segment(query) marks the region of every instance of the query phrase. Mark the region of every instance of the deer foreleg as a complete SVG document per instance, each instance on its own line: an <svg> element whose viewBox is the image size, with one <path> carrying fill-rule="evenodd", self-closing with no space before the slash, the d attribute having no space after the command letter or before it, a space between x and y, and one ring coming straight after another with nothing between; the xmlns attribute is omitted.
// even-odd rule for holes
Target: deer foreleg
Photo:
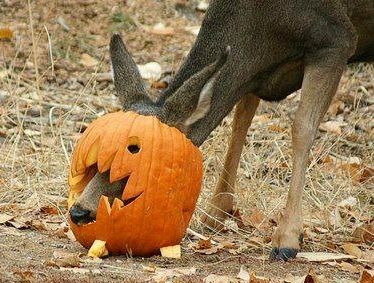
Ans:
<svg viewBox="0 0 374 283"><path fill-rule="evenodd" d="M229 215L233 208L233 198L236 175L243 146L246 139L248 129L250 126L259 103L260 99L254 95L250 94L241 99L236 108L232 128L232 134L225 161L224 168L214 192L213 197L209 204L209 207L206 214L202 217L202 221L210 227L213 228L217 228L222 225L223 220Z"/></svg>
<svg viewBox="0 0 374 283"><path fill-rule="evenodd" d="M305 68L301 99L298 109L295 116L292 131L293 161L293 172L285 210L278 226L273 235L272 240L273 248L271 254L271 258L285 260L295 257L299 249L299 243L302 239L302 197L308 160L309 152L311 148L319 125L336 91L340 78L345 67L348 56L344 56L344 51L338 49L329 49L325 52L321 52L311 59Z"/></svg>

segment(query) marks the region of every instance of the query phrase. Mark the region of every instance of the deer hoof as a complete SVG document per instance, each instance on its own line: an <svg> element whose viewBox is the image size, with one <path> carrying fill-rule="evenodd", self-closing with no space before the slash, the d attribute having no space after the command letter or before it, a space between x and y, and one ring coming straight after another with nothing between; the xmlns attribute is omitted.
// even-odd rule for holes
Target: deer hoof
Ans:
<svg viewBox="0 0 374 283"><path fill-rule="evenodd" d="M298 248L283 248L273 247L270 253L269 259L270 258L272 260L278 260L287 261L290 259L291 259L295 258L299 250ZM299 244L299 245L303 244L303 233L300 233L298 238Z"/></svg>
<svg viewBox="0 0 374 283"><path fill-rule="evenodd" d="M298 249L290 248L281 248L273 247L270 254L270 259L272 260L276 260L287 261L291 259L295 258L298 252Z"/></svg>

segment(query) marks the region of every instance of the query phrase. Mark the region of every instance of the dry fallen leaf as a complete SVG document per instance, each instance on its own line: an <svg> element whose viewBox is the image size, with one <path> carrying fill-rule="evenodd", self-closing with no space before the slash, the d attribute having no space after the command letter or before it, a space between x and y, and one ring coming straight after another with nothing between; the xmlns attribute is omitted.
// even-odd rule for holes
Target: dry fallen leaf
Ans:
<svg viewBox="0 0 374 283"><path fill-rule="evenodd" d="M203 282L206 283L239 283L239 279L234 278L229 276L223 275L209 274L211 275L209 275L203 279Z"/></svg>
<svg viewBox="0 0 374 283"><path fill-rule="evenodd" d="M361 175L359 181L361 183L366 183L370 182L373 183L374 181L374 168L369 166L363 165L363 167L361 171Z"/></svg>
<svg viewBox="0 0 374 283"><path fill-rule="evenodd" d="M258 276L254 273L254 272L250 274L250 276L249 283L269 283L271 282L269 278Z"/></svg>
<svg viewBox="0 0 374 283"><path fill-rule="evenodd" d="M254 236L252 236L248 238L248 242L252 245L253 245L257 246L262 247L267 240L265 238Z"/></svg>
<svg viewBox="0 0 374 283"><path fill-rule="evenodd" d="M283 282L286 283L304 283L306 276L295 276L290 273L291 274L289 274L284 278Z"/></svg>
<svg viewBox="0 0 374 283"><path fill-rule="evenodd" d="M41 134L41 132L36 130L26 129L25 128L24 132L27 136L31 137L36 136L40 136Z"/></svg>
<svg viewBox="0 0 374 283"><path fill-rule="evenodd" d="M152 29L151 28L151 33L158 35L167 35L169 36L175 34L175 32L174 28L170 27L166 27L165 24L161 23L157 23L159 24L154 25Z"/></svg>
<svg viewBox="0 0 374 283"><path fill-rule="evenodd" d="M155 273L157 274L152 277L153 281L157 283L172 282L174 282L173 279L178 277L192 275L196 273L196 268L192 267L193 268L180 268L170 269L156 268Z"/></svg>
<svg viewBox="0 0 374 283"><path fill-rule="evenodd" d="M342 113L344 110L345 105L343 101L337 100L335 100L335 101L331 103L327 112L328 114L332 116L336 116L338 114Z"/></svg>
<svg viewBox="0 0 374 283"><path fill-rule="evenodd" d="M342 163L338 168L347 173L348 173L352 180L352 181L356 182L360 182L362 174L362 166L360 163L354 162L348 162L346 163Z"/></svg>
<svg viewBox="0 0 374 283"><path fill-rule="evenodd" d="M58 210L57 207L53 206L44 206L40 208L40 212L46 214L56 215L58 214Z"/></svg>
<svg viewBox="0 0 374 283"><path fill-rule="evenodd" d="M374 249L370 249L372 250L368 250L364 252L362 258L361 257L360 261L369 263L374 264Z"/></svg>
<svg viewBox="0 0 374 283"><path fill-rule="evenodd" d="M45 222L38 219L34 219L30 221L29 225L35 229L41 231L45 231L49 230Z"/></svg>
<svg viewBox="0 0 374 283"><path fill-rule="evenodd" d="M29 225L25 222L28 222L22 217L16 217L11 220L10 220L6 222L8 223L14 227L18 229L25 229L29 228Z"/></svg>
<svg viewBox="0 0 374 283"><path fill-rule="evenodd" d="M364 164L360 158L355 156L351 157L345 157L337 158L331 155L328 155L320 160L325 165L325 169L329 171L333 171L334 169L338 169L344 172L349 174L353 181L357 183L368 183L373 181L374 173L374 168Z"/></svg>
<svg viewBox="0 0 374 283"><path fill-rule="evenodd" d="M350 243L345 243L347 244L342 245L343 250L348 254L354 256L358 258L361 258L362 256L362 252L358 246L354 244Z"/></svg>
<svg viewBox="0 0 374 283"><path fill-rule="evenodd" d="M363 270L363 271L359 280L359 283L374 283L374 270Z"/></svg>
<svg viewBox="0 0 374 283"><path fill-rule="evenodd" d="M0 28L0 41L3 40L11 40L13 37L13 31L11 29L7 28Z"/></svg>
<svg viewBox="0 0 374 283"><path fill-rule="evenodd" d="M308 274L305 278L303 282L306 283L324 283L325 281L318 277L314 270L315 269L310 269Z"/></svg>
<svg viewBox="0 0 374 283"><path fill-rule="evenodd" d="M313 269L310 269L307 275L301 276L295 276L291 274L290 274L284 279L284 283L325 283L330 281L325 280L325 278L317 276L317 275Z"/></svg>
<svg viewBox="0 0 374 283"><path fill-rule="evenodd" d="M297 258L302 258L306 259L311 262L317 262L336 261L348 259L354 259L357 257L350 255L348 255L340 253L317 252L303 252L297 254Z"/></svg>
<svg viewBox="0 0 374 283"><path fill-rule="evenodd" d="M372 244L374 241L374 220L369 224L365 224L359 227L357 227L353 233L353 237L360 240L361 242L365 242L368 244Z"/></svg>
<svg viewBox="0 0 374 283"><path fill-rule="evenodd" d="M107 256L109 253L107 249L106 248L106 242L104 241L99 240L95 240L88 252L87 256L94 258L101 258Z"/></svg>
<svg viewBox="0 0 374 283"><path fill-rule="evenodd" d="M319 130L331 133L338 135L341 135L342 133L341 127L345 126L348 124L344 122L334 121L327 121L329 122L322 123L320 124L319 129Z"/></svg>
<svg viewBox="0 0 374 283"><path fill-rule="evenodd" d="M156 271L156 267L154 266L149 266L141 265L143 270L151 273L155 273Z"/></svg>
<svg viewBox="0 0 374 283"><path fill-rule="evenodd" d="M316 226L312 228L317 232L321 234L329 233L331 231L327 229L322 227L321 227Z"/></svg>
<svg viewBox="0 0 374 283"><path fill-rule="evenodd" d="M175 246L171 246L160 248L161 255L164 257L171 258L180 259L181 257L181 246L179 245L173 245Z"/></svg>
<svg viewBox="0 0 374 283"><path fill-rule="evenodd" d="M14 218L14 217L5 213L0 213L0 224L3 224Z"/></svg>
<svg viewBox="0 0 374 283"><path fill-rule="evenodd" d="M76 268L64 267L60 267L60 270L63 272L68 271L66 272L71 272L75 274L85 274L90 273L95 274L99 274L101 273L100 270L96 269L92 270L84 268Z"/></svg>
<svg viewBox="0 0 374 283"><path fill-rule="evenodd" d="M88 54L85 53L81 55L80 63L86 67L93 67L97 65L99 63L98 60L97 60Z"/></svg>
<svg viewBox="0 0 374 283"><path fill-rule="evenodd" d="M216 253L223 248L223 244L219 243L219 244L213 246L212 244L210 247L206 248L199 249L199 244L195 245L195 251L201 254L211 255Z"/></svg>
<svg viewBox="0 0 374 283"><path fill-rule="evenodd" d="M24 268L20 269L13 269L13 273L16 274L22 278L21 282L35 282L34 273L33 271L28 270L24 270Z"/></svg>
<svg viewBox="0 0 374 283"><path fill-rule="evenodd" d="M67 238L66 232L69 230L66 228L58 227L60 228L58 228L54 231L54 235L55 235L60 238Z"/></svg>
<svg viewBox="0 0 374 283"><path fill-rule="evenodd" d="M344 262L344 261L337 265L339 266L341 270L346 271L352 273L360 273L360 268L347 262Z"/></svg>
<svg viewBox="0 0 374 283"><path fill-rule="evenodd" d="M211 249L210 248L212 247L212 243L211 238L209 238L205 240L204 239L200 239L198 243L197 242L197 247L195 247L199 250Z"/></svg>
<svg viewBox="0 0 374 283"><path fill-rule="evenodd" d="M70 240L74 242L75 241L76 241L75 235L73 234L72 230L68 229L67 233L66 231L65 234Z"/></svg>
<svg viewBox="0 0 374 283"><path fill-rule="evenodd" d="M271 116L268 114L264 114L260 115L255 115L252 121L256 123L258 123L262 124L267 122L271 120Z"/></svg>
<svg viewBox="0 0 374 283"><path fill-rule="evenodd" d="M219 242L221 243L219 244L221 244L223 248L228 249L233 249L237 248L237 245L233 242L227 240L223 240Z"/></svg>
<svg viewBox="0 0 374 283"><path fill-rule="evenodd" d="M269 228L270 228L269 222L265 214L261 211L256 208L251 212L252 213L248 216L243 216L243 221L245 225L248 225L261 231L263 231Z"/></svg>
<svg viewBox="0 0 374 283"><path fill-rule="evenodd" d="M286 128L281 126L278 124L273 123L268 126L269 131L275 132L278 133L282 133L286 131Z"/></svg>
<svg viewBox="0 0 374 283"><path fill-rule="evenodd" d="M49 262L46 264L50 265L54 265L60 267L79 267L80 265L80 261L79 254L66 252L60 251L55 251L53 254L53 259Z"/></svg>
<svg viewBox="0 0 374 283"><path fill-rule="evenodd" d="M0 237L4 236L2 235L7 235L19 237L23 235L23 233L20 233L16 228L10 227L1 227L0 225L0 235L1 235Z"/></svg>
<svg viewBox="0 0 374 283"><path fill-rule="evenodd" d="M211 238L209 238L205 240L204 239L200 239L197 244L196 249L201 250L208 249L212 248L212 245Z"/></svg>
<svg viewBox="0 0 374 283"><path fill-rule="evenodd" d="M235 220L231 219L226 219L224 222L224 229L226 230L230 230L236 232L240 231L239 230L239 227L237 222Z"/></svg>

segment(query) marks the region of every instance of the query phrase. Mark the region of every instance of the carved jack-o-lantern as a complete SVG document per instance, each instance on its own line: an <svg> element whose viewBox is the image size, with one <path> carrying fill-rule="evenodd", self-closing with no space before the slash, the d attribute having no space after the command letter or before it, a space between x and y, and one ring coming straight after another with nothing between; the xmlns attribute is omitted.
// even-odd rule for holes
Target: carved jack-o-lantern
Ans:
<svg viewBox="0 0 374 283"><path fill-rule="evenodd" d="M135 255L150 255L156 253L162 247L178 244L184 235L194 210L200 190L202 177L202 157L200 152L183 133L176 129L160 122L157 118L150 116L144 116L131 112L118 112L103 116L92 123L86 130L80 139L74 151L69 177L70 194L68 202L70 208L89 182L97 172L103 173L110 170L110 183L127 178L121 200L115 199L111 207L106 197L101 197L94 222L79 226L70 221L71 228L78 241L88 249L96 239L106 241L106 248L113 253L131 253Z"/></svg>

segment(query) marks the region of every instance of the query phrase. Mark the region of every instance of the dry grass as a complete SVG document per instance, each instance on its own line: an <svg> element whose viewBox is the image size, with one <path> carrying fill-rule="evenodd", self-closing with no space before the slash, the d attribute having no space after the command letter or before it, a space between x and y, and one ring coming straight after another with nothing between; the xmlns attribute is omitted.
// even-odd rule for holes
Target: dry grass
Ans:
<svg viewBox="0 0 374 283"><path fill-rule="evenodd" d="M53 206L58 208L60 218L65 222L67 187L67 173L71 152L78 137L88 123L100 115L117 110L119 105L114 93L112 84L96 81L96 74L109 70L106 42L109 34L107 27L103 33L98 31L110 21L110 16L99 15L103 19L97 27L86 27L99 33L91 35L95 40L85 38L89 32L78 16L63 14L72 26L82 26L83 31L75 28L73 35L63 32L53 18L43 17L38 13L46 9L33 3L30 7L30 14L23 16L19 9L8 8L15 21L8 23L0 17L0 26L8 24L18 32L13 43L0 42L0 211L10 211L14 213L34 212L44 206ZM361 64L350 68L345 72L337 98L345 103L344 114L326 116L326 121L343 119L346 124L341 135L319 132L311 156L311 164L308 170L304 201L305 227L312 231L314 227L325 228L325 232L307 240L309 250L339 250L339 244L349 240L355 227L374 218L374 201L373 178L363 183L354 181L347 171L335 169L331 171L322 160L329 155L345 160L350 157L359 157L366 166L374 166L373 123L374 66L367 64ZM298 94L278 103L262 103L247 138L238 173L235 198L242 215L248 215L256 208L269 217L276 215L284 206L291 174L291 133L292 116L297 106ZM161 19L147 18L146 10L139 2L128 10L144 23L153 24L160 20L173 23L178 31L177 36L167 39L146 35L150 45L145 45L145 32L140 29L130 30L126 36L138 62L158 61L167 69L176 69L193 40L193 36L182 31L185 25L196 25L199 21L178 18L169 8L161 15ZM204 187L193 222L193 228L201 233L203 227L198 219L205 208L222 168L232 117L228 116L201 147L205 158L205 172ZM359 201L353 209L355 217L342 218L339 226L331 225L330 215L336 211L337 203L349 197L354 197ZM79 65L79 53L89 52L102 62L96 68L86 69ZM228 235L246 240L255 234L268 238L272 231L259 232L253 229L239 230ZM268 250L270 246L266 241L262 248ZM69 47L60 47L61 42L65 42ZM103 12L113 13L106 6ZM56 3L51 11L61 7ZM367 250L373 247L362 245ZM35 23L31 27L30 18ZM79 9L71 13L80 13Z"/></svg>

